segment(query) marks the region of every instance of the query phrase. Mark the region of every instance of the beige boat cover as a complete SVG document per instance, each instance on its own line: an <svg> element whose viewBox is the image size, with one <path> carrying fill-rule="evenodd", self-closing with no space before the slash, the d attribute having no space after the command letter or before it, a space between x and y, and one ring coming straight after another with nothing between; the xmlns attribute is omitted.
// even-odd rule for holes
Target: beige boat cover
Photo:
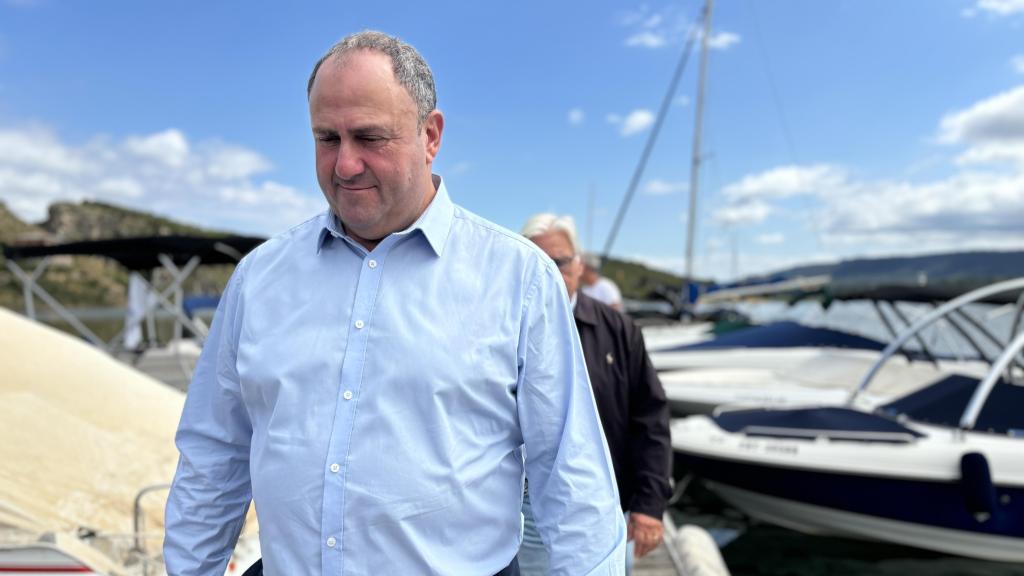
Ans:
<svg viewBox="0 0 1024 576"><path fill-rule="evenodd" d="M72 532L84 527L105 535L132 534L134 498L143 487L171 482L178 458L173 439L184 401L184 394L140 373L86 343L0 307L0 524L30 533ZM144 497L145 531L150 534L162 534L166 489ZM159 551L160 539L148 539L146 549Z"/></svg>

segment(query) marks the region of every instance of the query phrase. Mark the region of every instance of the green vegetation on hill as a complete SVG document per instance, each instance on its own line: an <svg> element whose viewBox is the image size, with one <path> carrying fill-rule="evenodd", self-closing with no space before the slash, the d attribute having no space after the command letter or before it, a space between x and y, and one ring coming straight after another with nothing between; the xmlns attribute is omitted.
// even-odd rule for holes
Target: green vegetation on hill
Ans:
<svg viewBox="0 0 1024 576"><path fill-rule="evenodd" d="M662 294L666 288L675 291L679 290L683 284L682 277L666 272L649 268L639 263L609 258L603 265L603 275L615 281L619 287L624 298L636 300L647 300L658 294Z"/></svg>

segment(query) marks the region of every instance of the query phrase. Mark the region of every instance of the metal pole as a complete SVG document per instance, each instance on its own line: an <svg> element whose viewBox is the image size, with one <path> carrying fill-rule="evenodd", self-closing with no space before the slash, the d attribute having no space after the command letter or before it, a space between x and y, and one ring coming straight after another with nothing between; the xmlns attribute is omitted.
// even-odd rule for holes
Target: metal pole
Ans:
<svg viewBox="0 0 1024 576"><path fill-rule="evenodd" d="M711 31L712 12L714 0L706 0L703 22L703 32L701 44L701 55L695 115L691 164L689 209L687 215L687 236L685 274L687 282L693 282L693 258L695 235L697 202L701 157L701 144L708 55L708 41Z"/></svg>

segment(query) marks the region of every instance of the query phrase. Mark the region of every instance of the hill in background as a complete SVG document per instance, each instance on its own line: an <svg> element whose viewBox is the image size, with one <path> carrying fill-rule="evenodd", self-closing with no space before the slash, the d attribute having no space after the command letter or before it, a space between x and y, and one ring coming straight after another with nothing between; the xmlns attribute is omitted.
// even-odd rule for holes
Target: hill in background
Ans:
<svg viewBox="0 0 1024 576"><path fill-rule="evenodd" d="M46 221L35 224L22 221L0 201L0 244L11 244L20 241L58 243L88 240L150 236L181 235L216 236L232 233L206 229L162 217L101 202L85 201L79 203L63 202L51 204ZM63 264L51 266L43 276L39 284L68 308L93 307L123 307L126 300L127 271L115 262L104 258L78 256L63 260ZM625 298L641 300L651 299L682 286L682 279L672 274L652 269L635 262L607 259L603 272L618 284ZM202 266L185 285L186 293L220 293L230 275L231 266ZM0 306L20 311L25 310L21 284L15 280L0 255ZM20 266L30 273L35 263L23 262ZM40 303L36 309L45 308Z"/></svg>

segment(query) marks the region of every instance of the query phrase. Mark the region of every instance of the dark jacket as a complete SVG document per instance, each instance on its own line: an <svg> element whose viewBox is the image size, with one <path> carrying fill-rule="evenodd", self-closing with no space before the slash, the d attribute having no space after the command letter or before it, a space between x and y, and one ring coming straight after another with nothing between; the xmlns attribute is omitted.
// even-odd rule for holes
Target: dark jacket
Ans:
<svg viewBox="0 0 1024 576"><path fill-rule="evenodd" d="M612 459L623 510L645 514L660 519L671 491L668 482L671 463L669 412L665 393L646 352L641 331L628 317L578 291L574 314L593 391Z"/></svg>

